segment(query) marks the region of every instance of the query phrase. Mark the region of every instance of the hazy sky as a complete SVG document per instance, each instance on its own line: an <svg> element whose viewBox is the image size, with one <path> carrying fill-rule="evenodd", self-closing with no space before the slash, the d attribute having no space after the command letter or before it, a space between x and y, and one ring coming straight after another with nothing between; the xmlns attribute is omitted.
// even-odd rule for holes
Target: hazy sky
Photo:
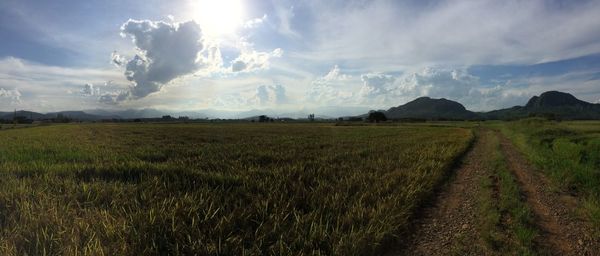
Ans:
<svg viewBox="0 0 600 256"><path fill-rule="evenodd" d="M400 105L420 96L441 97L459 101L472 110L486 110L524 104L529 97L548 90L566 91L593 103L600 99L600 1L384 1L344 0L335 1L311 0L297 1L275 0L131 0L1 0L0 5L0 110L25 109L44 112L62 110L152 108L171 110L194 110L211 109L237 111L268 109L284 112L305 111L345 114Z"/></svg>

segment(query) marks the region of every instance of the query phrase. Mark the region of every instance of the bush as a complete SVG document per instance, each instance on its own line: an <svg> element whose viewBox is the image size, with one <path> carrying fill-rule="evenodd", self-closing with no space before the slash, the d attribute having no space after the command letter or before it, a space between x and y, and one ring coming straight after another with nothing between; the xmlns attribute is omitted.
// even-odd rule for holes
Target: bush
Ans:
<svg viewBox="0 0 600 256"><path fill-rule="evenodd" d="M384 113L379 111L374 111L376 112L371 112L368 117L367 120L369 120L369 122L373 122L377 123L387 121L387 118Z"/></svg>

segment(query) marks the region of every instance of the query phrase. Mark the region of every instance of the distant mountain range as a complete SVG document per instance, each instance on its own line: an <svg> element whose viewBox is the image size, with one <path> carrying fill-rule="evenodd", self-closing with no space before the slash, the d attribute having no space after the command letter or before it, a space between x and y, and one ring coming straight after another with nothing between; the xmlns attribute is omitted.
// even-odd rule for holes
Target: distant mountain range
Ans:
<svg viewBox="0 0 600 256"><path fill-rule="evenodd" d="M384 112L388 119L411 119L446 120L517 119L532 116L540 116L555 117L563 119L600 119L600 105L582 101L567 93L555 91L549 91L533 97L523 106L519 106L486 112L475 112L467 110L461 103L446 99L435 99L427 97L421 97L402 105L379 111ZM240 112L230 111L208 110L177 112L163 111L154 109L106 110L98 109L79 111L67 111L46 113L46 114L28 111L16 111L17 116L35 120L53 119L60 115L73 119L84 121L94 121L110 119L159 118L166 115L174 117L185 116L195 119L212 118L239 119L249 119L261 115L267 115L271 117L288 118L306 118L309 113L317 113L316 119L334 119L335 107L324 107L319 109L295 111L297 112L282 113L275 110L253 110ZM15 115L15 112L0 112L0 120L12 120ZM357 116L364 119L369 113ZM354 111L361 111L357 107Z"/></svg>
<svg viewBox="0 0 600 256"><path fill-rule="evenodd" d="M525 106L517 106L505 109L491 111L486 113L482 113L486 119L514 119L532 116L536 116L553 115L562 119L571 119L575 120L588 119L600 119L600 104L594 104L580 100L570 94L556 91L548 91L539 96L535 96L530 99Z"/></svg>
<svg viewBox="0 0 600 256"><path fill-rule="evenodd" d="M14 112L0 112L0 120L12 120L15 116L20 117L25 117L26 119L37 120L52 119L61 116L84 121L92 121L104 119L121 118L113 115L101 116L87 113L83 111L70 111L52 112L44 114L30 111L25 111L21 110Z"/></svg>
<svg viewBox="0 0 600 256"><path fill-rule="evenodd" d="M567 93L555 91L543 92L540 96L535 96L530 99L525 106L519 106L487 112L473 112L468 110L461 104L457 102L445 99L434 99L427 97L421 97L398 107L393 107L386 111L383 111L389 119L408 119L445 120L466 120L487 119L491 120L502 119L502 120L523 118L533 116L544 116L571 120L582 119L600 119L600 104L594 104L577 99L572 95ZM365 114L360 116L365 118L369 114Z"/></svg>
<svg viewBox="0 0 600 256"><path fill-rule="evenodd" d="M303 110L292 112L286 112L282 113L281 110L273 109L259 109L244 111L227 111L210 109L195 111L168 111L149 108L143 109L113 110L94 109L79 111L65 111L46 113L40 113L20 110L15 112L0 112L0 120L12 120L15 116L33 120L43 120L56 118L60 115L72 119L84 121L95 121L113 119L159 118L169 115L175 118L185 116L194 119L246 119L250 120L261 115L268 115L269 117L280 118L306 119L310 113L324 113L320 115L316 115L316 119L335 119L335 115L332 115L335 111L335 107L325 107L317 110ZM354 109L354 113L367 110L363 108L358 109Z"/></svg>

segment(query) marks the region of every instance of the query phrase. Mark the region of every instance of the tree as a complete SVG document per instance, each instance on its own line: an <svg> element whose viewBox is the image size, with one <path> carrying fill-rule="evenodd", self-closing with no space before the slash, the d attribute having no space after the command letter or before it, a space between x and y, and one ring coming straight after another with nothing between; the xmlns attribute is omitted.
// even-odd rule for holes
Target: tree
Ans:
<svg viewBox="0 0 600 256"><path fill-rule="evenodd" d="M369 113L367 120L369 120L369 122L373 122L377 123L387 121L387 118L383 112L378 111L374 111L374 112Z"/></svg>

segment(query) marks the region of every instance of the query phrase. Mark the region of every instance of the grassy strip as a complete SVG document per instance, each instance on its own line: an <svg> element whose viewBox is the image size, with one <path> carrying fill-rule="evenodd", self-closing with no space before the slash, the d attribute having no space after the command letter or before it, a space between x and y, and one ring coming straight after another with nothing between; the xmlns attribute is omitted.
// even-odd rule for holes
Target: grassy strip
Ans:
<svg viewBox="0 0 600 256"><path fill-rule="evenodd" d="M535 255L534 245L533 241L537 235L537 230L534 228L532 214L526 203L521 200L521 192L513 174L509 171L506 165L506 160L500 150L499 140L495 135L489 134L483 134L480 136L488 136L490 141L487 151L491 153L486 163L488 175L482 177L481 183L482 187L480 198L480 231L483 238L491 250L498 252L503 255Z"/></svg>
<svg viewBox="0 0 600 256"><path fill-rule="evenodd" d="M583 215L593 224L596 232L600 232L600 122L567 122L559 123L536 119L530 119L517 122L508 123L500 126L501 130L533 164L544 171L557 189L576 195L580 198Z"/></svg>

